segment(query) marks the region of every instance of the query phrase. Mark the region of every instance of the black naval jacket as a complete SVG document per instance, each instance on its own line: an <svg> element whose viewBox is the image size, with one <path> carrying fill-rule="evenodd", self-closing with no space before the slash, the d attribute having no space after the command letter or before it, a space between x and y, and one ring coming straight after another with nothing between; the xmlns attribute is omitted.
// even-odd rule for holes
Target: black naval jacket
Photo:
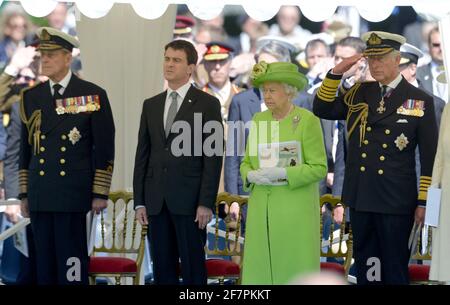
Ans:
<svg viewBox="0 0 450 305"><path fill-rule="evenodd" d="M330 72L327 76L314 99L314 113L322 118L336 120L346 119L349 136L348 152L342 197L342 202L358 211L392 214L408 214L413 213L417 205L425 206L427 190L431 182L431 175L437 144L437 128L433 100L430 95L408 83L404 78L385 100L385 111L380 113L381 90L378 82L358 83L347 91L341 89L338 95L336 96L341 77ZM419 148L421 167L419 193L417 189L417 179L415 169L415 151L417 144ZM409 109L410 105L423 104L422 112L419 106Z"/></svg>
<svg viewBox="0 0 450 305"><path fill-rule="evenodd" d="M48 81L26 90L22 94L21 112L22 126L21 145L19 165L19 181L20 191L19 198L28 198L29 208L31 212L86 212L90 210L93 198L108 198L113 169L115 128L110 104L105 90L72 74L71 78L62 98L99 95L100 109L95 111L87 112L57 114L55 100L51 94L50 85ZM77 140L76 129L81 137Z"/></svg>

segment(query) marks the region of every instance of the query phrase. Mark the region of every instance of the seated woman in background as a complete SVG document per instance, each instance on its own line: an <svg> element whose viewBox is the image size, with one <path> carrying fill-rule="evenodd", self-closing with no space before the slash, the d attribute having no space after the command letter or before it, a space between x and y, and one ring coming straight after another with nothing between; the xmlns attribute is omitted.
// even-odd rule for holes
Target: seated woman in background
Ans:
<svg viewBox="0 0 450 305"><path fill-rule="evenodd" d="M311 112L292 104L292 100L307 83L306 77L298 72L297 66L291 63L277 62L269 64L261 62L254 66L252 74L253 86L263 88L264 101L268 110L254 115L244 158L240 168L245 187L250 193L248 209L242 280L242 284L286 284L300 274L316 272L320 271L320 215L318 182L327 175L327 162L320 122Z"/></svg>

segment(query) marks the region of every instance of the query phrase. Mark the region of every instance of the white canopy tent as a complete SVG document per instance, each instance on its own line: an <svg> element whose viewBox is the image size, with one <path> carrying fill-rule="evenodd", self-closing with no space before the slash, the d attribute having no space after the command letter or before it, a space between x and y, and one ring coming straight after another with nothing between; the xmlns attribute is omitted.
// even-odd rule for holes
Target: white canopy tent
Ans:
<svg viewBox="0 0 450 305"><path fill-rule="evenodd" d="M159 0L76 0L70 1L60 0L60 2L75 2L77 10L77 30L80 42L84 77L98 84L107 90L112 105L116 128L116 158L112 189L126 189L132 187L133 167L140 115L143 100L161 91L163 87L162 65L163 53L163 46L171 40L177 6L171 4L187 4L191 12L200 19L212 19L221 13L225 5L241 5L249 16L255 19L265 21L275 16L281 5L298 5L305 17L313 21L323 21L332 16L338 6L355 6L363 19L374 22L386 19L391 13L395 6L411 6L418 12L439 20L445 53L445 67L450 63L450 40L444 38L450 37L450 0L385 0L381 1L343 0L324 0L320 1L300 0L269 1L265 0L190 0L181 1ZM48 15L57 5L58 0L20 0L26 12L39 18ZM450 79L446 68L447 79Z"/></svg>

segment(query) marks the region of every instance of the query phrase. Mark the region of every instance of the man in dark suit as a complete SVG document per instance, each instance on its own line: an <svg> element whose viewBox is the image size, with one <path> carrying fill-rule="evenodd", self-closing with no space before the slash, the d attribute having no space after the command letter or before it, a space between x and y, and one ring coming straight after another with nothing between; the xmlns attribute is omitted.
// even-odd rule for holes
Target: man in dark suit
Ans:
<svg viewBox="0 0 450 305"><path fill-rule="evenodd" d="M445 84L438 82L437 77L442 73L444 69L443 56L440 31L438 27L434 27L429 33L428 38L428 45L431 58L432 59L430 63L417 69L417 79L425 90L437 96L442 99L446 102L448 102L448 89L447 84Z"/></svg>
<svg viewBox="0 0 450 305"><path fill-rule="evenodd" d="M19 166L19 197L22 201L21 209L24 216L30 215L35 242L37 267L37 279L39 284L88 284L88 261L86 225L86 213L92 209L97 212L106 207L113 170L115 129L110 105L105 90L92 83L80 79L71 72L72 49L78 46L78 42L74 37L54 29L45 27L38 29L39 44L38 49L41 54L42 73L50 79L22 92L20 115L22 121Z"/></svg>
<svg viewBox="0 0 450 305"><path fill-rule="evenodd" d="M216 199L222 163L223 149L223 127L219 101L214 97L192 86L190 79L197 62L197 52L192 44L184 40L175 40L165 46L164 63L164 76L168 83L168 90L148 99L144 103L141 118L134 170L134 199L137 219L143 224L149 223L149 237L155 282L157 284L177 284L179 276L179 260L181 260L181 274L184 284L207 284L205 264L204 244L206 237L205 227L212 217L212 212ZM214 126L212 130L207 126ZM216 140L211 141L210 136ZM181 129L182 133L177 135Z"/></svg>
<svg viewBox="0 0 450 305"><path fill-rule="evenodd" d="M353 232L355 261L358 284L382 283L387 284L409 284L408 264L410 255L408 247L408 239L414 222L422 224L424 220L427 190L431 182L431 175L437 143L437 131L433 100L431 96L408 83L401 75L398 68L400 60L400 47L406 40L402 36L384 32L369 32L362 36L367 45L364 56L368 57L369 68L372 76L376 81L356 84L347 91L336 97L336 93L343 74L361 59L362 55L356 55L345 59L328 73L314 100L314 113L323 118L340 120L346 119L348 134L348 152L342 198L343 202L351 208L350 217ZM418 192L416 184L415 159L415 150L418 145L420 152L421 165L420 188Z"/></svg>

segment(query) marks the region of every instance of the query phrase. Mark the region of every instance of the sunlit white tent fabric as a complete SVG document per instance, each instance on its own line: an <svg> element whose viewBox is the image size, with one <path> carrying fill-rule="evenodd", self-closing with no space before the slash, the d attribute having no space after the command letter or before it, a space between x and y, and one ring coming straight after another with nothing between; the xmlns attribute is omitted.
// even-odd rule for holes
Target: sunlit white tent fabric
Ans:
<svg viewBox="0 0 450 305"><path fill-rule="evenodd" d="M170 4L187 4L191 12L197 17L201 19L211 19L219 15L222 11L225 5L242 5L248 15L259 20L267 20L273 17L277 12L281 5L297 5L302 8L302 13L309 19L315 21L322 21L328 19L334 12L337 6L355 6L358 10L362 17L370 21L381 21L387 18L390 14L395 6L407 5L412 6L419 12L432 15L439 18L450 12L450 7L448 1L444 0L395 0L373 1L349 0L324 0L320 1L302 0L269 1L251 0L186 0L182 1L160 0L153 1L143 0L97 0L93 1L89 0L59 0L63 2L75 2L79 11L84 15L90 18L99 18L107 15L114 5L114 4L127 3L131 4L137 15L147 19L156 19L162 16L166 11ZM40 17L46 15L52 11L56 5L57 0L20 0L26 11L31 15Z"/></svg>

